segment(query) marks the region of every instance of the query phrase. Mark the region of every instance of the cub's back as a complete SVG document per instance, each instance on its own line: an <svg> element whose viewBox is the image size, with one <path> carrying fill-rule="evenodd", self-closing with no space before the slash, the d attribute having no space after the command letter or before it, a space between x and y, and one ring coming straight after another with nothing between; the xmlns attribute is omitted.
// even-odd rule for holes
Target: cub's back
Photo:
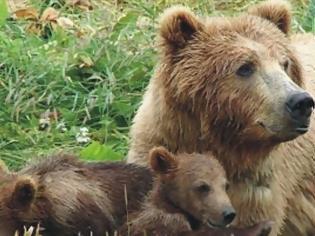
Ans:
<svg viewBox="0 0 315 236"><path fill-rule="evenodd" d="M45 158L33 163L27 167L20 171L21 174L35 176L39 183L38 194L35 204L45 207L46 216L42 221L42 226L47 229L45 235L54 235L57 233L61 235L70 235L79 232L83 235L89 235L89 231L93 231L93 235L102 235L107 231L112 232L124 222L127 212L131 212L137 210L145 195L152 187L152 175L149 169L132 164L127 164L123 162L118 162L112 163L108 162L88 163L82 162L73 156L65 155L58 155Z"/></svg>

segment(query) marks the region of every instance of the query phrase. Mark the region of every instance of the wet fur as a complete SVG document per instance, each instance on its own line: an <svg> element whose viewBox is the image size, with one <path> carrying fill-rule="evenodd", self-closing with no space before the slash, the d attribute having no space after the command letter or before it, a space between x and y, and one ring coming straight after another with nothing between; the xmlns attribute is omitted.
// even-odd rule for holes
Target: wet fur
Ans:
<svg viewBox="0 0 315 236"><path fill-rule="evenodd" d="M225 172L219 163L210 153L202 155L193 153L189 155L185 153L181 153L174 156L168 152L163 148L157 148L150 152L150 165L153 170L155 176L152 191L149 192L147 197L140 210L130 215L129 220L120 230L120 235L130 235L134 236L149 235L159 236L202 235L214 236L218 235L253 236L267 236L271 230L271 222L263 222L247 229L238 229L234 228L228 229L212 229L207 226L201 221L202 215L211 208L217 208L217 202L211 202L213 199L205 197L206 195L190 191L194 183L203 180L212 180L209 182L213 193L208 194L214 194L216 199L225 199L227 206L231 203L226 196L226 191L220 192L216 186L222 184L222 179L225 179ZM210 205L200 212L195 212L195 205L202 204L203 201L209 201ZM154 155L163 155L165 164L161 164ZM183 191L182 185L186 185L185 191ZM185 205L191 206L184 210ZM172 194L177 191L179 194ZM193 200L192 198L186 196L193 196ZM218 209L219 212L223 212Z"/></svg>
<svg viewBox="0 0 315 236"><path fill-rule="evenodd" d="M53 236L57 235L68 236L77 235L78 231L83 235L90 235L90 231L95 235L103 236L107 232L111 233L121 225L126 219L126 211L132 212L137 209L147 192L151 189L152 179L151 173L148 169L122 163L84 163L69 155L52 156L31 164L19 172L9 174L4 178L0 178L3 182L5 186L0 186L2 194L0 198L0 224L11 225L11 229L18 229L22 232L23 226L35 226L39 223L43 229L42 234L46 236ZM14 206L10 203L20 202L18 201L13 201L11 195L16 182L19 184L22 178L30 179L35 187L36 190L35 197L29 205ZM0 229L0 235L6 236L11 234L8 231L4 234ZM3 230L6 228L1 226Z"/></svg>
<svg viewBox="0 0 315 236"><path fill-rule="evenodd" d="M280 1L272 7L263 4L252 8L249 13L232 18L213 18L200 20L184 7L173 7L165 13L160 25L160 62L143 98L143 102L136 115L131 130L131 146L127 161L147 165L146 152L154 146L163 144L173 152L198 152L213 151L219 158L227 172L231 184L230 197L238 212L237 225L247 226L262 220L271 219L276 222L272 232L273 236L280 234L282 227L286 235L313 235L315 226L315 189L312 184L314 180L315 167L315 119L313 115L310 130L306 134L290 141L270 137L266 133L248 126L255 115L266 113L262 106L256 106L272 98L256 94L239 85L240 81L231 77L235 67L239 66L243 59L240 55L244 55L242 40L233 45L233 39L239 35L247 36L270 47L270 52L274 58L286 53L292 63L289 73L292 80L315 96L315 66L314 62L315 50L315 38L311 35L288 35L290 16L288 5ZM191 38L178 34L177 21L184 18L194 29L202 31ZM169 28L176 30L172 36L165 35ZM175 34L180 35L177 39L180 44L173 44ZM179 18L172 18L174 11L178 13ZM278 25L279 15L283 21ZM185 41L189 47L182 47ZM223 76L229 83L222 81ZM208 22L203 25L197 22ZM268 21L268 17L276 22ZM228 99L224 99L228 93Z"/></svg>

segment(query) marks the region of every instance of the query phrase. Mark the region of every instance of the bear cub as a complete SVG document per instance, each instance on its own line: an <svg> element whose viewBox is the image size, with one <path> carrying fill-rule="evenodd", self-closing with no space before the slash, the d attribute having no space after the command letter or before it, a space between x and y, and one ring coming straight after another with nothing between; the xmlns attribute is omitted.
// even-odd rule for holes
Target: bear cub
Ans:
<svg viewBox="0 0 315 236"><path fill-rule="evenodd" d="M23 235L24 227L36 226L40 224L40 234L46 236L71 236L78 235L85 236L89 235L104 236L106 232L112 235L116 229L122 225L128 212L132 212L140 206L146 194L152 187L152 176L149 169L123 163L85 163L70 155L58 155L42 159L38 162L33 163L16 173L9 172L4 166L0 167L0 236L13 236L17 229L18 235Z"/></svg>
<svg viewBox="0 0 315 236"><path fill-rule="evenodd" d="M120 235L158 235L162 236L173 235L205 235L214 236L218 235L251 236L265 236L269 234L271 230L271 222L267 221L245 229L228 229L224 227L231 224L236 215L235 211L227 194L228 184L223 167L220 164L211 154L190 154L182 153L175 156L163 147L152 148L149 155L150 165L153 172L154 180L152 191L149 192L141 210L130 215L127 224L122 227L120 231Z"/></svg>

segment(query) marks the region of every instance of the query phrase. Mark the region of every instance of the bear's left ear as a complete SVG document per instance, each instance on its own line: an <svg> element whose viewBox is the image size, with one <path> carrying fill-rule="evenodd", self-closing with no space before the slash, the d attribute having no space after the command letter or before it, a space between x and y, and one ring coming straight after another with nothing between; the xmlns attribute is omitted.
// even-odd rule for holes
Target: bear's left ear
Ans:
<svg viewBox="0 0 315 236"><path fill-rule="evenodd" d="M166 148L162 147L156 147L151 150L149 154L150 160L150 165L153 171L158 174L162 175L166 175L173 172L177 170L178 165L178 161L177 160L172 153L169 152Z"/></svg>
<svg viewBox="0 0 315 236"><path fill-rule="evenodd" d="M270 21L276 25L283 33L288 34L290 27L292 14L291 11L291 7L289 3L285 1L281 0L269 0L256 5L250 8L249 7L248 13L252 15L255 15Z"/></svg>
<svg viewBox="0 0 315 236"><path fill-rule="evenodd" d="M19 178L15 185L11 198L11 204L12 208L23 208L28 207L32 203L35 198L36 191L37 189L35 181L31 178L27 177L24 177L20 179Z"/></svg>
<svg viewBox="0 0 315 236"><path fill-rule="evenodd" d="M163 14L160 19L159 30L160 35L164 44L168 45L174 49L179 48L183 48L189 40L193 39L194 35L203 28L203 24L199 20L188 8L181 6L173 6L175 7L168 8Z"/></svg>

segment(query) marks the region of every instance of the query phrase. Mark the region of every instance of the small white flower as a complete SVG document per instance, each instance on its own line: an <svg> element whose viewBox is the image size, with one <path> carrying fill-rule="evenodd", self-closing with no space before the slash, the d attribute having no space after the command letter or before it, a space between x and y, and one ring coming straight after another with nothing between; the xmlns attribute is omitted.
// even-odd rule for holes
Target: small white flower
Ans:
<svg viewBox="0 0 315 236"><path fill-rule="evenodd" d="M138 18L136 24L136 25L139 29L143 29L147 28L150 24L151 22L150 18L142 16L141 16L139 17Z"/></svg>
<svg viewBox="0 0 315 236"><path fill-rule="evenodd" d="M80 133L83 135L88 135L89 131L87 127L83 127L81 128L80 129Z"/></svg>
<svg viewBox="0 0 315 236"><path fill-rule="evenodd" d="M41 130L45 130L49 127L51 122L50 123L50 118L48 117L43 117L45 118L40 118L39 121L39 129Z"/></svg>
<svg viewBox="0 0 315 236"><path fill-rule="evenodd" d="M89 136L89 131L87 127L82 127L81 129L80 127L79 133L76 134L76 141L81 144L87 143L91 141L91 138Z"/></svg>
<svg viewBox="0 0 315 236"><path fill-rule="evenodd" d="M76 141L81 144L88 143L92 140L88 137L78 136L76 136Z"/></svg>
<svg viewBox="0 0 315 236"><path fill-rule="evenodd" d="M62 121L63 122L59 122L56 127L56 129L62 131L60 132L65 132L69 129L67 129L65 123Z"/></svg>

